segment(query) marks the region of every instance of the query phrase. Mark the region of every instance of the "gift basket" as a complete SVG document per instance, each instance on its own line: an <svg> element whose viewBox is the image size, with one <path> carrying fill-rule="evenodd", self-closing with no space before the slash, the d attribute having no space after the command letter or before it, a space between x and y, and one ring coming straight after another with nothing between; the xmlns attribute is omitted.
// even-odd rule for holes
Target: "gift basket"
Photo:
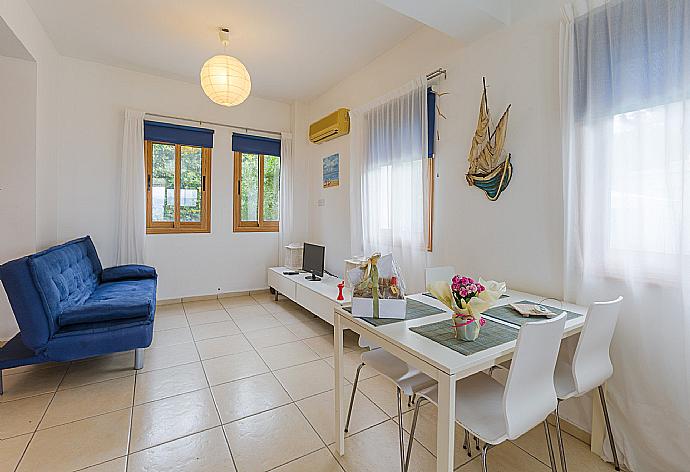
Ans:
<svg viewBox="0 0 690 472"><path fill-rule="evenodd" d="M391 254L383 255L376 253L348 272L348 276L353 286L352 309L353 316L359 317L404 319L406 314L405 286L400 270Z"/></svg>

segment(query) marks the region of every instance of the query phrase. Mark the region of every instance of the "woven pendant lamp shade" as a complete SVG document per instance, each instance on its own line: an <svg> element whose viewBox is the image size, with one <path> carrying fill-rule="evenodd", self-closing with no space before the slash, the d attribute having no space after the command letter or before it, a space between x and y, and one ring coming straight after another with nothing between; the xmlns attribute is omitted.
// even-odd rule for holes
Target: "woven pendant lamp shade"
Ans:
<svg viewBox="0 0 690 472"><path fill-rule="evenodd" d="M239 105L249 96L251 89L251 81L249 73L243 64L237 59L231 56L223 55L216 55L207 60L202 67L200 74L200 79L202 88L205 94L215 103L229 107Z"/></svg>

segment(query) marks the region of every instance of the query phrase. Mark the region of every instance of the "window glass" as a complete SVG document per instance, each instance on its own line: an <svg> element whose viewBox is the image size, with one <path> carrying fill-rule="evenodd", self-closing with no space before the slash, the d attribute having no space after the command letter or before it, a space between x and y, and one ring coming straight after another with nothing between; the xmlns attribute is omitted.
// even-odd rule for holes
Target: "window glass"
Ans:
<svg viewBox="0 0 690 472"><path fill-rule="evenodd" d="M151 186L151 198L152 210L151 208L152 221L157 222L172 222L175 218L175 145L167 144L153 143L152 169Z"/></svg>
<svg viewBox="0 0 690 472"><path fill-rule="evenodd" d="M202 195L202 148L187 146L181 146L180 190L180 222L201 222Z"/></svg>
<svg viewBox="0 0 690 472"><path fill-rule="evenodd" d="M263 219L266 221L279 221L280 202L279 200L280 194L279 190L280 180L280 158L277 156L264 156L264 180Z"/></svg>
<svg viewBox="0 0 690 472"><path fill-rule="evenodd" d="M259 184L259 156L256 154L250 154L242 153L241 162L241 186L240 190L241 204L241 209L240 216L242 221L258 221Z"/></svg>

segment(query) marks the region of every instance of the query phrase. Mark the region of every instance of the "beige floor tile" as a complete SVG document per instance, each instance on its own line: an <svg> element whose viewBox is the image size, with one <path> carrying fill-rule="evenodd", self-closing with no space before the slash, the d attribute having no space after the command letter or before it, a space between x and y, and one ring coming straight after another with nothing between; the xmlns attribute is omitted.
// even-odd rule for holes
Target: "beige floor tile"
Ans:
<svg viewBox="0 0 690 472"><path fill-rule="evenodd" d="M202 360L254 350L252 346L242 334L235 335L208 339L196 342L197 349Z"/></svg>
<svg viewBox="0 0 690 472"><path fill-rule="evenodd" d="M333 357L334 353L334 342L333 333L305 339L303 341L322 358ZM350 352L354 348L351 346L344 346L344 352Z"/></svg>
<svg viewBox="0 0 690 472"><path fill-rule="evenodd" d="M343 357L344 371L345 378L350 382L354 382L354 378L356 374L357 369L361 363L361 352L357 351L347 352ZM378 375L377 371L370 367L365 365L360 372L359 380L361 381ZM329 357L324 360L334 367L334 357Z"/></svg>
<svg viewBox="0 0 690 472"><path fill-rule="evenodd" d="M126 457L121 457L116 459L83 469L78 472L125 472L126 470L127 461Z"/></svg>
<svg viewBox="0 0 690 472"><path fill-rule="evenodd" d="M255 315L243 315L234 317L233 319L240 329L241 331L245 332L262 329L268 329L282 326L282 324L270 314L259 314Z"/></svg>
<svg viewBox="0 0 690 472"><path fill-rule="evenodd" d="M307 323L314 320L314 316L310 313L306 313L301 311L289 310L285 310L283 311L273 311L272 316L279 320L282 324L286 325L296 323Z"/></svg>
<svg viewBox="0 0 690 472"><path fill-rule="evenodd" d="M228 313L223 309L219 310L187 313L187 319L190 326L212 323L216 323L230 321L231 319Z"/></svg>
<svg viewBox="0 0 690 472"><path fill-rule="evenodd" d="M281 296L279 300L275 301L272 297L270 300L264 300L260 302L263 307L272 313L281 311L298 310L302 310L302 307L296 303L286 298Z"/></svg>
<svg viewBox="0 0 690 472"><path fill-rule="evenodd" d="M56 391L60 383L63 379L68 369L68 364L63 364L56 367L3 376L4 388L4 393L0 398L0 403Z"/></svg>
<svg viewBox="0 0 690 472"><path fill-rule="evenodd" d="M563 436L564 448L566 453L567 465L569 471L575 471L608 472L612 470L612 465L607 463L591 452L590 446L568 434L564 432ZM519 447L536 457L544 463L549 465L549 459L545 433L542 425L536 427L524 435L513 442ZM560 465L558 453L558 445L555 427L550 426L551 437L557 461Z"/></svg>
<svg viewBox="0 0 690 472"><path fill-rule="evenodd" d="M227 437L239 471L266 471L324 447L322 442L294 404L290 404L282 407L224 425Z"/></svg>
<svg viewBox="0 0 690 472"><path fill-rule="evenodd" d="M154 331L154 335L152 343L150 347L161 347L185 343L193 341L192 334L188 326L171 329L170 330Z"/></svg>
<svg viewBox="0 0 690 472"><path fill-rule="evenodd" d="M138 471L165 472L235 472L235 468L222 429L219 427L194 434L148 449L132 454L129 458L128 470L132 472Z"/></svg>
<svg viewBox="0 0 690 472"><path fill-rule="evenodd" d="M398 434L398 426L391 420L345 438L345 456L335 456L346 472L370 472L393 471L399 470L400 458ZM435 457L418 443L413 446L409 470L417 472L433 472L437 469ZM405 435L405 445L410 437ZM335 446L330 445L332 452Z"/></svg>
<svg viewBox="0 0 690 472"><path fill-rule="evenodd" d="M258 304L246 306L234 306L226 307L226 309L232 318L244 316L266 315L270 313L265 308Z"/></svg>
<svg viewBox="0 0 690 472"><path fill-rule="evenodd" d="M18 471L29 472L48 470L52 472L71 471L102 463L115 458L123 456L127 453L127 447L131 410L122 410L115 412L36 432L19 466Z"/></svg>
<svg viewBox="0 0 690 472"><path fill-rule="evenodd" d="M32 434L25 434L27 435L18 436L10 439L0 440L0 470L5 471L14 471L25 449L32 437Z"/></svg>
<svg viewBox="0 0 690 472"><path fill-rule="evenodd" d="M43 429L127 408L132 406L134 390L134 375L79 387L57 391L38 429Z"/></svg>
<svg viewBox="0 0 690 472"><path fill-rule="evenodd" d="M276 370L312 361L319 360L318 355L302 342L298 342L288 343L280 345L263 348L257 350L271 370Z"/></svg>
<svg viewBox="0 0 690 472"><path fill-rule="evenodd" d="M191 330L194 340L199 341L207 339L232 335L240 333L240 328L231 320L221 322L208 324L195 325L191 327Z"/></svg>
<svg viewBox="0 0 690 472"><path fill-rule="evenodd" d="M435 455L436 447L437 409L435 405L425 403L420 409L415 435L415 439ZM468 455L466 450L462 448L464 437L464 429L460 426L456 424L455 432L454 467L456 468L466 463L471 459ZM406 431L409 432L413 418L413 411L403 414L403 424ZM472 457L478 456L479 452L472 448ZM394 421L397 421L397 412Z"/></svg>
<svg viewBox="0 0 690 472"><path fill-rule="evenodd" d="M290 403L291 399L282 386L271 373L267 373L212 387L212 392L223 423L230 422Z"/></svg>
<svg viewBox="0 0 690 472"><path fill-rule="evenodd" d="M248 306L257 305L258 303L254 298L248 295L242 296L234 296L230 297L220 298L219 301L225 308L244 306Z"/></svg>
<svg viewBox="0 0 690 472"><path fill-rule="evenodd" d="M35 431L53 396L51 393L27 398L4 403L0 403L0 439L4 439L28 433L31 433Z"/></svg>
<svg viewBox="0 0 690 472"><path fill-rule="evenodd" d="M198 353L194 343L187 343L169 346L150 348L145 351L144 360L144 368L137 372L142 373L158 369L166 368L199 361Z"/></svg>
<svg viewBox="0 0 690 472"><path fill-rule="evenodd" d="M271 472L343 472L343 470L327 448L324 448L319 450L275 469Z"/></svg>
<svg viewBox="0 0 690 472"><path fill-rule="evenodd" d="M10 375L19 373L23 373L61 366L68 365L68 363L52 362L47 362L43 363L17 367L3 370L3 375Z"/></svg>
<svg viewBox="0 0 690 472"><path fill-rule="evenodd" d="M358 385L358 389L362 392L389 416L392 417L397 416L397 396L395 384L380 375L375 376L359 381ZM413 410L414 406L408 406L407 397L403 397L403 412Z"/></svg>
<svg viewBox="0 0 690 472"><path fill-rule="evenodd" d="M194 363L186 364L139 374L137 377L136 384L134 402L136 405L206 388L208 385L202 365L199 361Z"/></svg>
<svg viewBox="0 0 690 472"><path fill-rule="evenodd" d="M140 405L134 407L132 419L132 429L130 445L130 451L134 452L161 444L184 436L220 425L219 418L209 389L204 389Z"/></svg>
<svg viewBox="0 0 690 472"><path fill-rule="evenodd" d="M193 313L206 312L218 310L223 310L223 307L217 299L210 300L206 300L187 302L183 303L185 313L188 315Z"/></svg>
<svg viewBox="0 0 690 472"><path fill-rule="evenodd" d="M244 333L249 342L256 348L268 347L297 341L296 336L286 328L282 326L273 328L261 329L253 331L248 331Z"/></svg>
<svg viewBox="0 0 690 472"><path fill-rule="evenodd" d="M156 315L154 318L154 331L160 331L188 327L188 323L187 318L184 313L178 313L174 314L160 316Z"/></svg>
<svg viewBox="0 0 690 472"><path fill-rule="evenodd" d="M307 418L324 442L328 444L335 442L334 423L334 389L299 401L297 405ZM382 422L389 420L388 416L363 395L359 394L355 399L348 435L351 435ZM344 389L344 397L349 401L352 389L352 385L347 385Z"/></svg>
<svg viewBox="0 0 690 472"><path fill-rule="evenodd" d="M257 301L257 302L262 303L265 301L270 301L274 300L275 295L271 293L270 292L254 292L250 293L250 296Z"/></svg>
<svg viewBox="0 0 690 472"><path fill-rule="evenodd" d="M268 372L269 368L257 353L253 351L249 351L241 353L202 361L210 385L216 385Z"/></svg>
<svg viewBox="0 0 690 472"><path fill-rule="evenodd" d="M294 400L299 400L309 396L328 391L334 389L334 371L324 360L320 360L294 366L284 369L273 371L276 377Z"/></svg>
<svg viewBox="0 0 690 472"><path fill-rule="evenodd" d="M157 305L155 315L156 317L170 315L184 314L184 309L181 303L175 304Z"/></svg>
<svg viewBox="0 0 690 472"><path fill-rule="evenodd" d="M305 322L300 322L287 324L288 329L294 333L299 339L305 339L318 336L322 336L328 334L333 335L333 331L332 326L320 319L315 319Z"/></svg>
<svg viewBox="0 0 690 472"><path fill-rule="evenodd" d="M510 442L505 442L489 450L487 457L487 463L488 469L492 472L550 472L551 469L539 461ZM474 459L457 469L460 472L481 472L482 468L480 457ZM589 469L572 469L572 472L588 470Z"/></svg>
<svg viewBox="0 0 690 472"><path fill-rule="evenodd" d="M101 357L73 363L70 366L64 379L60 385L60 390L123 377L135 375L134 364L134 356L133 352L125 352L114 355Z"/></svg>

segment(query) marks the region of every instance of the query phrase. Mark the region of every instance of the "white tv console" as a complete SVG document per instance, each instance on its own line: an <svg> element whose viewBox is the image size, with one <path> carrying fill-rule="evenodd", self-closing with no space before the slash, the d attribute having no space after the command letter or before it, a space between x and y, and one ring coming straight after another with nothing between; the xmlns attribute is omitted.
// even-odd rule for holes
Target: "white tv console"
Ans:
<svg viewBox="0 0 690 472"><path fill-rule="evenodd" d="M324 274L322 281L312 281L305 279L311 275L305 272L301 272L296 275L284 275L284 272L293 271L285 267L274 267L268 269L268 284L271 289L275 290L276 296L283 295L306 309L330 324L334 324L334 308L351 303L351 291L346 286L343 290L344 301L338 301L337 298L339 290L337 286L341 279Z"/></svg>

